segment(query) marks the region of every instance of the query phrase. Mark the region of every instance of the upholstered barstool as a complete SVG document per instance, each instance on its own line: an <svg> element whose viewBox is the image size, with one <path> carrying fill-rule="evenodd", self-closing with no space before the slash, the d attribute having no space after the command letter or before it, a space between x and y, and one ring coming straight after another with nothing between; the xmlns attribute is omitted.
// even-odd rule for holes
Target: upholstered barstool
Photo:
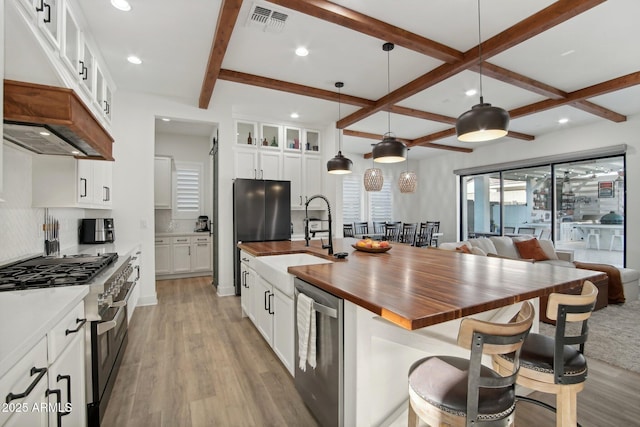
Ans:
<svg viewBox="0 0 640 427"><path fill-rule="evenodd" d="M534 403L556 412L556 427L577 426L577 395L584 387L587 376L587 362L583 353L588 334L587 322L595 305L598 291L595 285L589 281L584 281L581 295L573 295L553 293L549 297L546 314L549 319L556 321L555 338L533 333L529 334L522 347L519 357L520 368L516 384L533 390L556 395L556 409L543 402L519 395L516 399ZM505 375L510 375L514 365L518 363L518 353L492 356L494 369ZM581 323L580 333L574 332L572 327L567 330L568 323Z"/></svg>
<svg viewBox="0 0 640 427"><path fill-rule="evenodd" d="M600 237L599 230L594 229L590 229L589 234L588 232L587 237L586 248L588 249L590 248L591 240L593 239L595 243L598 250L600 249Z"/></svg>
<svg viewBox="0 0 640 427"><path fill-rule="evenodd" d="M530 302L526 300L512 322L505 324L492 323L470 318L463 319L460 325L457 342L459 346L471 349L471 359L448 356L431 356L419 360L412 365L409 372L409 407L408 426L415 427L422 420L431 426L470 426L489 421L492 426L513 426L514 422L513 412L515 408L515 383L518 370L518 356L523 342L528 333L534 319L534 308ZM516 356L516 360L509 375L502 376L488 367L482 365L482 354L494 355L513 352Z"/></svg>

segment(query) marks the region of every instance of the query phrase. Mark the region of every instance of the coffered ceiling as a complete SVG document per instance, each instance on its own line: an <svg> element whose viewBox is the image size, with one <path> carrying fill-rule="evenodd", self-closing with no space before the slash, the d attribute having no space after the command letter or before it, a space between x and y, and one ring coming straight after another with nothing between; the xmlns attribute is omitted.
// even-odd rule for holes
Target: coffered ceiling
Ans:
<svg viewBox="0 0 640 427"><path fill-rule="evenodd" d="M230 0L129 0L133 9L126 13L114 9L107 0L78 1L118 88L175 97L207 109L210 99L232 93L234 115L255 116L278 122L329 123L338 120L336 81L343 81L340 127L344 129L344 151L367 154L373 141L390 130L416 148L411 157L422 157L440 153L443 148L470 152L477 146L490 143L461 143L455 138L454 119L479 101L479 95L465 96L467 89L479 89L477 0L342 0L331 2L320 0L276 0L268 1ZM640 4L637 0L481 0L481 27L483 66L483 92L485 101L508 110L511 115L510 135L499 141L535 145L535 137L561 129L599 121L622 122L628 116L640 112L640 25L636 25ZM249 18L256 6L287 15L283 25L260 25ZM125 58L132 53L144 60L141 66L130 65ZM299 58L294 52L299 45L308 48L309 56ZM382 50L382 44L390 40L397 46L388 54ZM293 111L299 114L299 119L288 118ZM560 118L568 118L568 123L558 124Z"/></svg>

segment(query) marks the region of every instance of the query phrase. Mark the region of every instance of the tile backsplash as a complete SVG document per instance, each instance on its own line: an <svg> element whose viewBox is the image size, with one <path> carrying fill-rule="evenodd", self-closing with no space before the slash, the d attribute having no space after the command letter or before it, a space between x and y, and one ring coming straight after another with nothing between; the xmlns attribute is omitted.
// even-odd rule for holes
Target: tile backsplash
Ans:
<svg viewBox="0 0 640 427"><path fill-rule="evenodd" d="M31 154L18 149L5 143L3 168L4 178L3 198L5 202L0 202L0 264L31 255L44 253L44 234L43 230L44 214L44 208L31 208L31 194L32 182L31 175L32 167ZM85 214L83 209L61 208L57 209L49 209L49 214L60 221L60 240L62 249L77 245L78 239L78 221Z"/></svg>

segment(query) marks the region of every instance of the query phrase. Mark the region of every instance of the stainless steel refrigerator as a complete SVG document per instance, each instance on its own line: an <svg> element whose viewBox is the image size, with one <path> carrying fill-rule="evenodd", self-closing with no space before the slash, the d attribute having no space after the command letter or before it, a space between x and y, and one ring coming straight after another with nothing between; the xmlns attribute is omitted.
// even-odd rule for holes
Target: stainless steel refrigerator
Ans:
<svg viewBox="0 0 640 427"><path fill-rule="evenodd" d="M257 180L249 179L235 179L233 184L234 244L235 253L234 260L235 295L240 295L241 286L240 263L240 251L237 247L238 242L291 240L291 214L290 181Z"/></svg>

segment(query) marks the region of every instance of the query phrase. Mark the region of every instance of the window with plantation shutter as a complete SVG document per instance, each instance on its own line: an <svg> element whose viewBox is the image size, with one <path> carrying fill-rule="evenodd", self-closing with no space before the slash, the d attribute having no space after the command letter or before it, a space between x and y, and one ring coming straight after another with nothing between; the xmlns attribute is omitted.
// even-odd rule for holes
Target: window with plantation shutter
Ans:
<svg viewBox="0 0 640 427"><path fill-rule="evenodd" d="M176 162L175 181L174 217L181 218L195 218L200 214L202 203L202 164L196 163L180 162Z"/></svg>
<svg viewBox="0 0 640 427"><path fill-rule="evenodd" d="M393 211L392 204L393 200L392 193L392 183L386 176L381 191L375 192L368 192L369 204L369 221L392 221Z"/></svg>
<svg viewBox="0 0 640 427"><path fill-rule="evenodd" d="M343 215L343 223L347 224L364 220L364 216L362 214L362 194L363 190L362 181L362 175L350 174L343 176L342 186L343 192L343 201L342 205Z"/></svg>

